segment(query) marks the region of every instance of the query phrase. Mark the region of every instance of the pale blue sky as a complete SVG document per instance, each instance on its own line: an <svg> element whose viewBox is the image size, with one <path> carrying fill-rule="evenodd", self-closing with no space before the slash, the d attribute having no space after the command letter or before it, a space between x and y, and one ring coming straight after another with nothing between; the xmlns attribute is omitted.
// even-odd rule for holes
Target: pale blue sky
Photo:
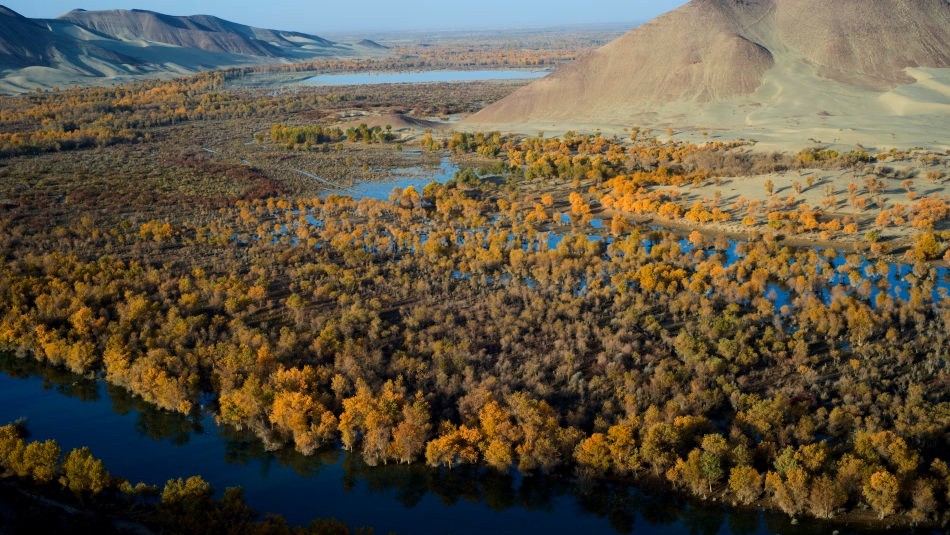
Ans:
<svg viewBox="0 0 950 535"><path fill-rule="evenodd" d="M686 0L553 0L527 2L518 0L234 0L165 0L158 2L127 0L0 0L0 4L31 18L52 18L75 8L91 10L140 8L176 15L208 14L254 26L315 33L415 29L429 30L450 29L532 27L569 24L642 22L684 4Z"/></svg>

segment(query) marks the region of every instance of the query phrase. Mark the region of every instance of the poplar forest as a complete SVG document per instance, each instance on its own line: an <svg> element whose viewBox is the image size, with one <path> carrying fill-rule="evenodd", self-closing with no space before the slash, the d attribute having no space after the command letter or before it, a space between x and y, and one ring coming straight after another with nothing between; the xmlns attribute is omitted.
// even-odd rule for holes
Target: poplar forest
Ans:
<svg viewBox="0 0 950 535"><path fill-rule="evenodd" d="M946 526L950 513L950 302L946 261L950 256L947 196L915 193L914 184L945 182L949 156L920 150L835 153L805 146L797 155L752 151L753 140L686 142L634 127L624 136L571 132L559 137L337 124L343 112L381 112L433 117L470 113L512 91L518 82L435 84L423 91L400 85L278 91L236 82L257 75L247 69L105 88L67 89L1 99L0 125L0 350L103 380L170 412L213 411L216 421L259 438L270 450L289 446L306 455L336 447L360 453L368 464L424 463L436 470L466 469L624 482L730 504L881 527ZM24 442L15 426L0 427L0 466L27 485L60 486L88 503L160 494L159 505L183 532L233 528L211 522L251 518L235 489L216 502L201 479L171 482L162 493L112 478L87 449L62 454L56 444ZM452 181L393 190L387 200L347 195L357 180L387 180L387 169L432 166L447 156L460 170ZM798 172L801 182L757 200L690 195L691 189L773 171ZM829 170L853 173L853 185L810 205L798 194L823 187L805 178Z"/></svg>

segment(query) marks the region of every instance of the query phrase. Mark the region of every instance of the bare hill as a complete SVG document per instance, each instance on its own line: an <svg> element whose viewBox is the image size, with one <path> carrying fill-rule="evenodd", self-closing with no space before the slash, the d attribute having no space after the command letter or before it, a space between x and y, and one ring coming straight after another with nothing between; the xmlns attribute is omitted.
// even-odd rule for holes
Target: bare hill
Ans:
<svg viewBox="0 0 950 535"><path fill-rule="evenodd" d="M251 27L206 15L186 16L172 16L145 10L120 10L88 11L79 9L57 17L108 37L124 41L141 40L220 53L270 57L282 57L282 48L299 48L304 46L329 47L334 43L318 37L295 32L285 32Z"/></svg>
<svg viewBox="0 0 950 535"><path fill-rule="evenodd" d="M558 123L625 126L646 120L674 125L692 120L748 125L769 117L837 116L857 113L904 114L915 108L941 112L943 103L949 105L941 73L926 73L926 68L950 68L950 0L696 0L631 31L598 50L521 89L466 120L472 124L525 124ZM906 103L920 96L927 102L923 109Z"/></svg>
<svg viewBox="0 0 950 535"><path fill-rule="evenodd" d="M14 94L44 88L126 81L144 76L168 77L233 66L270 64L328 58L374 57L385 53L369 45L335 43L317 36L302 33L257 28L206 15L180 17L139 10L86 11L75 10L55 19L28 19L0 5L0 93Z"/></svg>
<svg viewBox="0 0 950 535"><path fill-rule="evenodd" d="M41 65L47 63L49 59L44 29L40 27L32 21L0 5L0 65L9 67L13 66L20 67L30 65Z"/></svg>
<svg viewBox="0 0 950 535"><path fill-rule="evenodd" d="M65 60L73 60L76 69L89 71L93 69L88 65L96 63L136 64L135 60L89 43L78 43L73 40L58 35L39 22L24 17L4 6L0 6L0 69L21 68L33 66L51 67Z"/></svg>
<svg viewBox="0 0 950 535"><path fill-rule="evenodd" d="M375 41L368 39L362 39L356 43L357 45L369 48L375 49L386 50L390 49L390 47L381 44Z"/></svg>

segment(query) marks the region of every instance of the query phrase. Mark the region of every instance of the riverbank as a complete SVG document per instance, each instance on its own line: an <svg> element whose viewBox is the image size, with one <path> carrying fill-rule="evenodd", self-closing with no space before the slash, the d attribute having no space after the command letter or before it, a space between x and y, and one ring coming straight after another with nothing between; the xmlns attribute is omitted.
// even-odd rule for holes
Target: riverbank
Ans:
<svg viewBox="0 0 950 535"><path fill-rule="evenodd" d="M338 518L354 525L375 527L377 531L404 533L482 533L487 529L504 532L507 526L544 525L546 533L574 533L581 529L624 533L631 530L652 535L676 532L698 524L723 526L727 533L766 533L809 534L833 528L842 535L870 535L914 528L920 533L936 533L895 518L883 528L870 511L849 513L826 523L804 518L792 521L783 513L769 513L765 499L744 506L718 491L708 501L684 500L665 479L642 473L638 478L576 479L566 474L525 478L472 469L432 470L419 464L369 467L354 456L324 450L309 458L290 452L269 452L251 435L215 429L211 419L204 419L206 427L190 427L175 440L165 435L169 419L181 419L181 415L164 414L138 400L130 412L118 389L107 389L104 396L79 395L68 388L89 379L6 355L0 363L0 385L34 408L18 411L31 417L24 424L32 440L52 438L67 444L91 443L93 453L107 461L107 468L121 467L116 475L134 476L159 487L165 479L194 475L199 471L217 489L240 484L246 501L260 513L281 513L293 524L307 525L314 515ZM116 500L77 502L74 496L56 488L37 487L9 475L0 478L0 520L12 533L67 530L71 533L154 533L158 522L152 507L141 505L131 508ZM64 417L87 422L82 434L55 424ZM154 452L175 461L158 469L147 465ZM131 448L126 435L137 435L146 440ZM220 456L226 456L226 470L219 470ZM470 516L467 530L457 522ZM100 405L106 411L100 416L92 416ZM218 437L210 442L201 436Z"/></svg>

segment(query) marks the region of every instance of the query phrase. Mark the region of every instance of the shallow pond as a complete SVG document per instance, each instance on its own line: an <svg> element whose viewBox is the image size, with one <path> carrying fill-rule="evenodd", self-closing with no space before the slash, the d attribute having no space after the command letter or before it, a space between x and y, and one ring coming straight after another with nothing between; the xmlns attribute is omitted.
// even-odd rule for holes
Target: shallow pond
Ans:
<svg viewBox="0 0 950 535"><path fill-rule="evenodd" d="M362 85L409 83L455 82L498 80L536 79L545 76L551 71L527 70L437 70L433 71L348 73L315 75L300 82L308 85L327 86Z"/></svg>
<svg viewBox="0 0 950 535"><path fill-rule="evenodd" d="M293 169L297 173L315 180L325 187L320 197L324 198L333 194L348 196L357 201L364 198L369 198L379 200L388 200L395 187L403 190L411 186L421 194L424 187L433 182L443 184L454 178L455 174L459 169L457 165L453 164L448 157L442 157L438 165L423 165L385 170L388 175L381 179L367 180L356 180L355 184L351 186L335 183L304 170Z"/></svg>
<svg viewBox="0 0 950 535"><path fill-rule="evenodd" d="M357 200L363 198L370 198L380 200L388 200L394 188L406 189L411 186L421 194L426 185L435 182L443 184L454 178L455 173L459 170L458 166L452 163L448 157L443 157L438 166L422 166L392 169L390 178L382 181L372 181L358 182L346 194Z"/></svg>

